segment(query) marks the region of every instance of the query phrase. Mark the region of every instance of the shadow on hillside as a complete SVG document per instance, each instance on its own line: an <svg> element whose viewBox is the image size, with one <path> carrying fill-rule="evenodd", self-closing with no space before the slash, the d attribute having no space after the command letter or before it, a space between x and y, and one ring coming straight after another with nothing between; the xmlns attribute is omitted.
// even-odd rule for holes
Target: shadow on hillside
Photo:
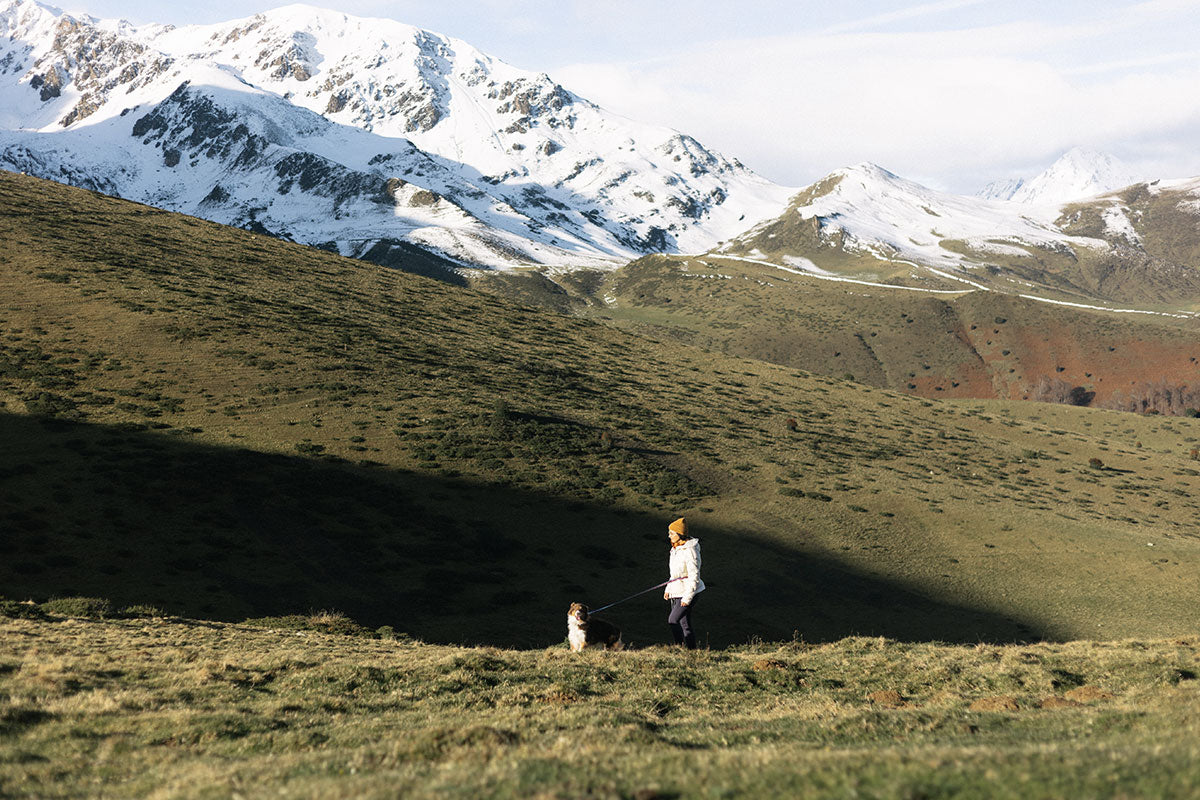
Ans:
<svg viewBox="0 0 1200 800"><path fill-rule="evenodd" d="M117 605L152 604L174 614L219 621L335 608L372 627L387 624L429 642L541 646L562 642L568 603L580 600L597 607L662 581L666 572L665 527L672 513L637 513L499 486L342 461L263 453L190 441L190 434L0 414L0 594L19 599L69 595L102 596ZM706 591L696 605L701 640L718 647L754 639L824 641L858 633L917 641L1024 641L1053 635L1019 621L930 599L823 558L764 543L739 531L707 527L702 516L694 521L704 543ZM665 641L665 605L655 591L606 613L636 646Z"/></svg>
<svg viewBox="0 0 1200 800"><path fill-rule="evenodd" d="M457 270L459 264L405 241L392 239L380 239L358 257L364 261L441 281L454 286L467 287L469 282Z"/></svg>

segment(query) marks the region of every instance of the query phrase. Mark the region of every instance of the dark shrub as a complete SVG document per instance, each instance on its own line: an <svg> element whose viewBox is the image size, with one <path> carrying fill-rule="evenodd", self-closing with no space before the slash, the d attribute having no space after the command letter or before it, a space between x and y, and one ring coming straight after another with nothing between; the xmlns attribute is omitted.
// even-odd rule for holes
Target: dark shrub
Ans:
<svg viewBox="0 0 1200 800"><path fill-rule="evenodd" d="M110 616L112 612L111 602L103 598L81 597L69 597L67 598L53 598L41 605L41 609L48 614L53 615L71 617L102 618Z"/></svg>
<svg viewBox="0 0 1200 800"><path fill-rule="evenodd" d="M40 607L32 603L4 599L0 599L0 617L27 619L45 619L45 614Z"/></svg>
<svg viewBox="0 0 1200 800"><path fill-rule="evenodd" d="M164 617L168 615L161 609L152 605L142 604L136 604L121 608L115 615L122 618L145 618Z"/></svg>
<svg viewBox="0 0 1200 800"><path fill-rule="evenodd" d="M375 635L370 630L351 619L343 613L335 611L324 611L303 615L292 615L246 619L244 624L256 627L287 630L315 631L332 634L369 637Z"/></svg>

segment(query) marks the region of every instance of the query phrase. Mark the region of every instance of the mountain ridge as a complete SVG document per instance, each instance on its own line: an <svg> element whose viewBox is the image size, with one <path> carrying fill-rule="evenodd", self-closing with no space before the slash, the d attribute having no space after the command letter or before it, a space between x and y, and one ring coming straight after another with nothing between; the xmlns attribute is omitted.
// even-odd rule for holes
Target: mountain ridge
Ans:
<svg viewBox="0 0 1200 800"><path fill-rule="evenodd" d="M745 258L816 275L940 291L986 290L1028 295L1056 302L1192 313L1200 296L1200 275L1195 254L1200 251L1200 186L1192 179L1138 184L1073 202L1034 205L944 193L902 178L876 164L867 162L833 172L793 196L786 211L709 251L716 256ZM1147 213L1150 197L1157 213Z"/></svg>
<svg viewBox="0 0 1200 800"><path fill-rule="evenodd" d="M1146 251L1154 219L1106 207L1100 225L1063 216L1063 208L1108 202L1080 192L1124 184L1124 168L1111 157L1074 147L1037 177L990 190L1003 201L938 192L866 162L835 171L800 191L773 184L683 133L619 118L539 73L516 69L459 40L390 20L369 20L298 4L214 25L176 27L70 17L30 0L2 0L0 9L0 119L0 165L369 260L414 269L414 254L437 253L444 267L534 268L551 274L580 269L611 270L646 253L702 253L765 260L785 269L942 291L988 288L1078 304L1177 304L1200 295L1192 265ZM1192 209L1190 190L1180 189L1180 209ZM1184 239L1200 234L1176 224Z"/></svg>
<svg viewBox="0 0 1200 800"><path fill-rule="evenodd" d="M662 250L703 249L769 212L789 193L679 132L621 119L561 87L544 74L521 71L451 38L388 20L365 20L308 6L294 6L211 26L139 26L59 15L30 0L6 0L0 14L10 44L0 58L1 95L8 107L0 164L232 224L260 227L310 244L334 244L343 254L358 255L382 241L406 240L471 265L613 266L637 254ZM180 120L177 128L192 128L188 136L136 142L135 124L173 100L184 85L224 112L269 116L268 142L330 161L354 173L416 185L447 201L440 219L424 219L409 206L395 216L417 216L410 224L391 224L386 213L366 216L355 231L338 222L339 209L318 196L299 212L314 222L302 225L281 191L236 193L207 174L156 182L163 166L187 172L204 137L205 114ZM213 162L207 172L253 171L247 180L265 186L288 153L276 152L267 159ZM174 189L183 182L203 183L203 191ZM295 109L291 114L271 111L280 101ZM235 92L251 99L247 104L231 100Z"/></svg>

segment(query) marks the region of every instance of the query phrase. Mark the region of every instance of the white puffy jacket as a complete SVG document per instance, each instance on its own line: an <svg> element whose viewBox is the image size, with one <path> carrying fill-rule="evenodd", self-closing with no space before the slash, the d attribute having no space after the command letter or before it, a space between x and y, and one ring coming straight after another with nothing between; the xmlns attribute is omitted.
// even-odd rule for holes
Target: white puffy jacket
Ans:
<svg viewBox="0 0 1200 800"><path fill-rule="evenodd" d="M672 580L666 587L666 596L670 598L680 598L684 604L690 604L696 594L705 589L705 584L700 578L701 558L698 538L690 538L678 547L672 547L669 560L670 578L682 578L682 580Z"/></svg>

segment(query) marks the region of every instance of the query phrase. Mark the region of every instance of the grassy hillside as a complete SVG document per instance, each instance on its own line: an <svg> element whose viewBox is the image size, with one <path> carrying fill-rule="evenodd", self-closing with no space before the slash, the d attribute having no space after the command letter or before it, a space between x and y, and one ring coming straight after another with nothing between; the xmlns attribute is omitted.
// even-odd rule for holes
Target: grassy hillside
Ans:
<svg viewBox="0 0 1200 800"><path fill-rule="evenodd" d="M1057 224L1070 233L1087 236L1106 236L1119 242L1118 251L1129 266L1124 270L1115 270L1111 276L1111 291L1126 291L1126 281L1135 287L1149 275L1164 284L1195 278L1200 260L1200 218L1196 204L1196 182L1163 189L1156 181L1152 184L1141 183L1092 201L1065 206ZM1136 238L1133 242L1110 231L1105 216L1114 212L1126 219ZM1189 297L1191 308L1197 307L1197 297Z"/></svg>
<svg viewBox="0 0 1200 800"><path fill-rule="evenodd" d="M994 292L934 294L843 283L788 273L766 266L715 257L651 256L636 261L574 294L598 301L580 313L607 318L631 328L742 357L754 358L931 398L985 398L1030 399L1038 396L1037 388L1047 381L1075 388L1094 405L1100 406L1129 394L1144 383L1165 381L1173 385L1191 385L1200 380L1200 320L1159 314L1116 314L1065 307ZM533 281L527 281L527 292L533 296Z"/></svg>
<svg viewBox="0 0 1200 800"><path fill-rule="evenodd" d="M569 602L606 603L665 579L665 523L685 513L703 542L707 591L696 611L702 639L716 646L757 638L823 641L859 634L946 641L1179 635L1195 632L1197 442L1200 423L1052 407L936 402L633 334L601 322L559 315L463 288L20 176L0 175L0 473L3 477L0 593L14 599L86 594L215 620L338 608L371 627L389 625L429 641L540 645L561 641ZM662 601L648 596L613 611L635 644L663 640Z"/></svg>
<svg viewBox="0 0 1200 800"><path fill-rule="evenodd" d="M1200 792L1199 643L1196 637L1104 643L950 646L858 638L821 646L778 643L690 653L662 647L617 654L571 654L564 646L526 651L458 648L188 621L0 620L0 783L6 797L218 797L238 795L306 797L569 798L793 797L932 798L1191 797Z"/></svg>

